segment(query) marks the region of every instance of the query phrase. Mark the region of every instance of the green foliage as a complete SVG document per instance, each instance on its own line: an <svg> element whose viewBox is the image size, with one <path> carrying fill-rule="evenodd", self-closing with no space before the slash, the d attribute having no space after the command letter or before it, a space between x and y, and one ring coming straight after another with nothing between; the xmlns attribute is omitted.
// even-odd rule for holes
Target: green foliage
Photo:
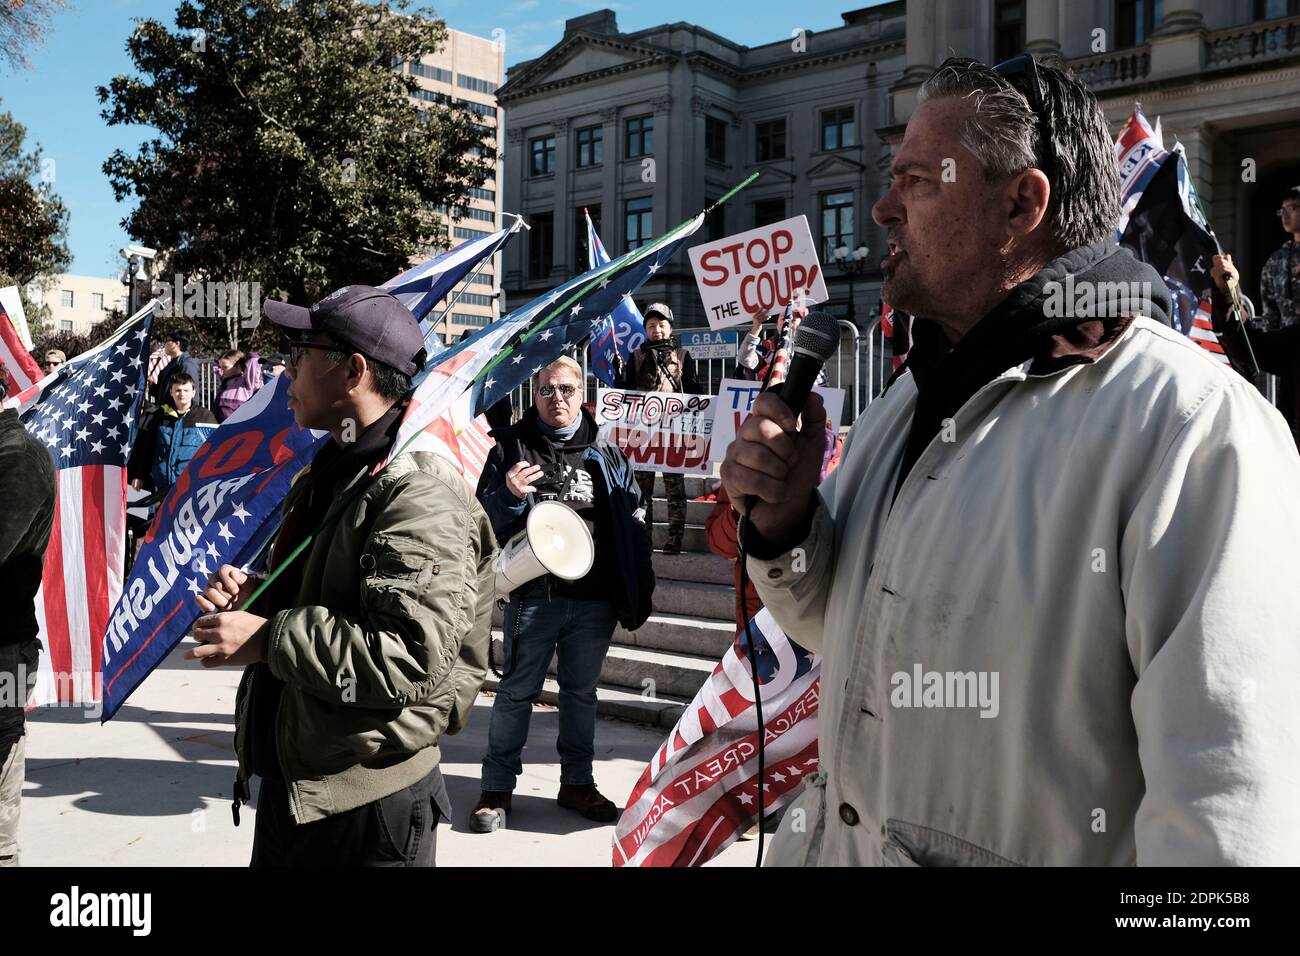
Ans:
<svg viewBox="0 0 1300 956"><path fill-rule="evenodd" d="M67 242L68 211L49 183L39 145L28 152L23 148L27 130L7 112L0 112L0 286L17 285L26 315L34 335L48 316L48 308L28 300L26 286L35 279L66 271L71 260Z"/></svg>
<svg viewBox="0 0 1300 956"><path fill-rule="evenodd" d="M140 76L119 76L97 91L109 124L142 124L158 131L133 157L117 150L103 165L119 200L137 196L139 204L122 225L137 240L166 252L167 272L228 281L259 282L264 295L306 304L347 283L377 284L402 270L423 246L446 246L445 227L426 210L444 204L457 209L468 205L467 188L481 185L490 173L481 132L472 113L448 106L417 110L409 96L415 81L393 71L390 65L435 51L447 38L445 23L401 0L394 7L349 0L181 0L174 33L152 18L141 20L127 47Z"/></svg>

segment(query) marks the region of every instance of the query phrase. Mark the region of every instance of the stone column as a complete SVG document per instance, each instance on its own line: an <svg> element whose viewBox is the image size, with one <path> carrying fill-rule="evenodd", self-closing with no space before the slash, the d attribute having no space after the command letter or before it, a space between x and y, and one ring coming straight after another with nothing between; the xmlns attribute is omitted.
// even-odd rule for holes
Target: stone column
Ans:
<svg viewBox="0 0 1300 956"><path fill-rule="evenodd" d="M574 244L573 233L575 226L573 212L570 205L571 186L570 181L571 175L569 121L566 117L552 122L556 143L556 164L554 176L553 214L554 232L552 280L554 285L566 280L574 274L571 270Z"/></svg>
<svg viewBox="0 0 1300 956"><path fill-rule="evenodd" d="M1026 11L1026 51L1040 60L1054 64L1060 63L1061 55L1060 32L1060 0L1027 0Z"/></svg>
<svg viewBox="0 0 1300 956"><path fill-rule="evenodd" d="M1195 76L1205 68L1204 23L1201 10L1201 0L1166 0L1162 24L1150 39L1151 56L1149 78L1153 79L1177 76Z"/></svg>
<svg viewBox="0 0 1300 956"><path fill-rule="evenodd" d="M891 91L895 123L905 123L915 108L917 88L933 71L933 45L936 21L935 10L935 0L907 0L906 9L905 40L906 65L902 75Z"/></svg>
<svg viewBox="0 0 1300 956"><path fill-rule="evenodd" d="M511 173L504 182L498 181L497 187L501 192L501 208L524 215L527 220L529 211L525 205L526 171L523 142L524 137L522 128L512 126L506 129L505 157L504 166ZM507 246L502 255L504 271L499 280L502 287L519 288L526 280L526 248L528 240L526 231ZM508 304L504 300L501 304L504 311Z"/></svg>

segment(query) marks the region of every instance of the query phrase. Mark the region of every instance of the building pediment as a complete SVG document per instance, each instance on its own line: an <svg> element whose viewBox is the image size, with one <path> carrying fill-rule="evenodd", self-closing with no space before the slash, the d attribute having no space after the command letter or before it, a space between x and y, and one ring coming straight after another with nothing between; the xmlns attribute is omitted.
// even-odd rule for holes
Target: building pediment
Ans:
<svg viewBox="0 0 1300 956"><path fill-rule="evenodd" d="M673 62L675 55L671 52L640 44L626 42L615 37L580 33L567 38L537 59L527 64L498 91L498 101L503 102L580 83L596 81L624 72Z"/></svg>
<svg viewBox="0 0 1300 956"><path fill-rule="evenodd" d="M807 174L810 178L827 177L848 174L861 174L867 169L866 165L850 158L836 155L830 156L815 164L808 170Z"/></svg>

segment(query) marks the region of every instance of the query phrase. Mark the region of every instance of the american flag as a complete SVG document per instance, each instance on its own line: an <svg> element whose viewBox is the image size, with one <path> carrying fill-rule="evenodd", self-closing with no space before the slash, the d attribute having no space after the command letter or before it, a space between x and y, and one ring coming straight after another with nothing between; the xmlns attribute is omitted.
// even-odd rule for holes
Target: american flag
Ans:
<svg viewBox="0 0 1300 956"><path fill-rule="evenodd" d="M467 241L434 258L427 260L384 282L379 288L389 292L411 311L427 333L432 331L431 326L437 324L427 321L433 308L483 260L504 249L514 234L521 228L522 220L517 218L511 226L484 237Z"/></svg>
<svg viewBox="0 0 1300 956"><path fill-rule="evenodd" d="M820 659L789 639L764 607L751 620L764 715L764 780L757 780L758 732L747 641L742 630L642 773L615 828L612 856L614 866L697 866L706 862L737 838L758 818L758 786L763 785L763 810L767 814L795 800L805 780L819 768L817 725Z"/></svg>
<svg viewBox="0 0 1300 956"><path fill-rule="evenodd" d="M85 704L101 699L102 642L110 613L121 595L126 525L126 463L135 438L137 416L145 386L148 337L154 310L151 302L101 345L68 361L58 372L39 383L35 394L23 396L21 418L29 433L46 445L57 469L57 502L36 608L45 653L41 655L34 706L55 703Z"/></svg>

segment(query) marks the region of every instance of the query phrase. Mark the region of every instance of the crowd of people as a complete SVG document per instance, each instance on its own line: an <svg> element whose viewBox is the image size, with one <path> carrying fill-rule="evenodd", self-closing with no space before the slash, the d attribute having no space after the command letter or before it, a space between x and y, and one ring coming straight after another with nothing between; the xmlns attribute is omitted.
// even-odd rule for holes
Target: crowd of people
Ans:
<svg viewBox="0 0 1300 956"><path fill-rule="evenodd" d="M1243 864L1300 861L1300 750L1296 708L1300 459L1286 421L1248 381L1169 328L1171 303L1160 274L1114 242L1120 193L1111 140L1097 99L1067 73L1024 57L996 67L953 57L924 83L872 217L886 230L885 298L912 319L908 359L842 443L816 394L796 409L764 392L727 450L706 531L711 549L736 563L737 628L763 605L790 638L821 656L819 768L778 830L767 861L796 865ZM266 301L265 315L292 342L283 369L296 422L332 435L289 492L267 566L278 567L312 534L311 545L245 610L262 574L224 565L206 582L189 658L244 671L236 703L236 812L259 778L253 865L433 865L438 822L452 814L440 768L439 739L464 727L491 663L497 557L542 502L560 502L587 524L596 552L589 573L574 581L543 573L506 594L498 682L470 829L487 834L506 825L531 720L553 658L558 661L559 806L606 824L619 812L595 781L596 685L616 627L638 629L653 609L653 473L637 472L585 409L582 366L563 354L535 373L532 404L517 421L496 420L493 449L475 490L438 454L407 451L383 468L426 353L416 319L388 292L354 284L307 308ZM51 520L54 478L49 456L9 410L0 414L0 588L8 614L0 633L0 672L30 666L39 650L32 606ZM210 430L264 385L258 354L223 353L212 409L194 405L199 368L183 337L171 337L150 362L151 406L131 469L139 488L166 489ZM1290 239L1266 264L1255 351L1295 395L1300 190L1290 191L1279 214ZM620 384L643 391L702 392L691 357L673 335L673 311L659 302L644 310L647 339L622 366ZM17 862L16 823L24 760L22 706L0 706L0 864ZM1141 312L1096 304L1062 319L1043 308L1050 287L1068 277L1076 283L1136 283L1156 290ZM737 374L765 379L783 337L756 317L737 357ZM1214 260L1216 326L1239 336L1229 303L1237 272L1226 254ZM681 549L686 515L684 481L666 474L667 554Z"/></svg>

